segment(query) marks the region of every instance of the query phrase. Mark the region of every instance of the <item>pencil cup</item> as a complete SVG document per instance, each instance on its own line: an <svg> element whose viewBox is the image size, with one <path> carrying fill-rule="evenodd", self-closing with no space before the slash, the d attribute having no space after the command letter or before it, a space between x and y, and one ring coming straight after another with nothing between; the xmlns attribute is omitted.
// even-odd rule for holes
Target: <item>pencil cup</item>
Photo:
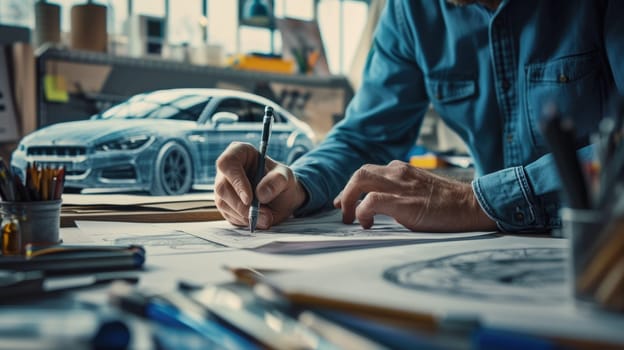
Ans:
<svg viewBox="0 0 624 350"><path fill-rule="evenodd" d="M615 266L624 264L624 245L620 242L624 237L623 225L620 220L616 220L601 211L563 208L561 212L563 234L569 241L570 252L569 269L572 294L579 305L597 307L606 310L619 310L623 306L624 298L624 275Z"/></svg>
<svg viewBox="0 0 624 350"><path fill-rule="evenodd" d="M17 218L21 235L21 242L22 252L25 245L30 244L37 246L45 246L59 243L60 213L62 200L51 200L49 201L11 202L0 202L0 212L3 218Z"/></svg>

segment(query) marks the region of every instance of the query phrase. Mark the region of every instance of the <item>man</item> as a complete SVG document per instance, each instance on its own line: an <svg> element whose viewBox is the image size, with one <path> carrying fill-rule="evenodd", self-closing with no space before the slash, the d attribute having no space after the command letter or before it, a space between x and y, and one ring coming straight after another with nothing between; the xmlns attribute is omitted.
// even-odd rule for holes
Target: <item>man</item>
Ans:
<svg viewBox="0 0 624 350"><path fill-rule="evenodd" d="M445 231L498 230L515 232L548 230L560 226L558 190L560 183L545 141L540 132L540 113L545 102L555 102L564 116L572 118L577 127L579 156L585 158L592 154L587 140L602 116L609 93L615 91L624 96L624 35L624 0L530 0L474 1L389 0L379 22L360 88L348 107L345 120L338 124L319 147L293 164L290 168L267 159L266 174L255 191L262 204L257 228L265 229L282 222L292 215L305 215L335 206L342 209L344 223L352 223L356 217L364 228L372 227L374 214L386 214L413 231ZM475 163L476 177L471 184L457 183L392 159L402 159L416 139L423 116L430 103L467 144ZM255 171L257 152L251 144L234 143L217 160L216 203L223 216L234 225L248 226L247 212L253 195L249 179Z"/></svg>

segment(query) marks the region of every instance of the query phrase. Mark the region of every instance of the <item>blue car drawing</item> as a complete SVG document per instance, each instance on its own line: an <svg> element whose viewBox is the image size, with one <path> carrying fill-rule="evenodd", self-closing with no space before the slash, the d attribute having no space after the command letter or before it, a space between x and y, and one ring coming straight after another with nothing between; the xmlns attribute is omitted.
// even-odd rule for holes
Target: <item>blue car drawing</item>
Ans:
<svg viewBox="0 0 624 350"><path fill-rule="evenodd" d="M257 146L261 138L263 113L266 105L273 107L275 114L270 145L267 154L278 161L289 164L313 148L315 144L312 129L276 103L257 95L245 92L221 89L168 89L139 94L87 120L59 123L38 130L24 137L12 155L11 165L23 172L30 163L35 162L41 166L64 167L66 174L65 188L77 190L89 188L147 191L153 195L181 195L192 189L207 189L213 185L216 173L215 161L225 148L233 141L247 142Z"/></svg>

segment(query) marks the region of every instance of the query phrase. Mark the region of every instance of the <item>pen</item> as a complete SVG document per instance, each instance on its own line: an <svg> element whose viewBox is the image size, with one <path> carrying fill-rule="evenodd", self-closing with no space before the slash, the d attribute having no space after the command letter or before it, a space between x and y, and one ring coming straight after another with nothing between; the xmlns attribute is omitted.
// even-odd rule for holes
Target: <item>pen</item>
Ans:
<svg viewBox="0 0 624 350"><path fill-rule="evenodd" d="M0 296L3 302L10 301L28 296L43 296L50 293L73 290L81 288L94 286L119 280L125 281L129 283L134 283L138 282L138 275L125 272L109 272L56 277L47 276L46 272L42 270L23 271L5 270L0 270Z"/></svg>
<svg viewBox="0 0 624 350"><path fill-rule="evenodd" d="M250 232L255 232L258 217L259 203L256 193L256 187L264 175L266 153L271 132L271 128L273 116L273 108L269 106L266 106L263 121L263 127L258 158L258 166L254 182L252 185L253 193L253 199L249 211L249 218Z"/></svg>
<svg viewBox="0 0 624 350"><path fill-rule="evenodd" d="M148 319L162 325L174 328L180 328L192 331L203 337L208 343L208 348L233 349L256 349L260 348L255 342L222 322L212 315L202 306L182 293L172 292L165 294L147 295L135 289L124 283L115 283L109 290L110 302L125 311Z"/></svg>
<svg viewBox="0 0 624 350"><path fill-rule="evenodd" d="M544 123L542 127L545 137L548 143L562 182L564 192L567 194L570 207L577 209L589 209L590 207L586 182L576 154L574 126L570 120L562 120L559 112L554 105L547 105L544 111Z"/></svg>

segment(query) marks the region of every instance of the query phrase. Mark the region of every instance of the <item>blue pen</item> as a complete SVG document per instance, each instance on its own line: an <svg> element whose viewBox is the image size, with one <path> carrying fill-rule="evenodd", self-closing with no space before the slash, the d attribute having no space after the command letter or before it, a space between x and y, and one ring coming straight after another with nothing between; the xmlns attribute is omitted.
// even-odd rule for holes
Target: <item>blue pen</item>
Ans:
<svg viewBox="0 0 624 350"><path fill-rule="evenodd" d="M195 332L221 348L226 349L260 349L257 345L227 328L212 320L206 319L200 319L179 310L174 306L158 301L151 301L146 307L145 314L149 319L164 325L172 327L176 327L189 329Z"/></svg>
<svg viewBox="0 0 624 350"><path fill-rule="evenodd" d="M114 286L111 291L112 301L125 311L144 317L157 323L168 327L185 329L193 331L211 343L223 349L261 349L256 343L240 334L236 330L229 328L206 313L202 307L186 297L178 293L174 293L166 295L147 296L135 291L129 290L124 287Z"/></svg>
<svg viewBox="0 0 624 350"><path fill-rule="evenodd" d="M478 327L472 334L471 340L472 342L472 349L487 350L496 350L500 349L515 350L524 350L528 349L543 350L553 350L561 348L553 341L533 335L508 330L485 327Z"/></svg>

